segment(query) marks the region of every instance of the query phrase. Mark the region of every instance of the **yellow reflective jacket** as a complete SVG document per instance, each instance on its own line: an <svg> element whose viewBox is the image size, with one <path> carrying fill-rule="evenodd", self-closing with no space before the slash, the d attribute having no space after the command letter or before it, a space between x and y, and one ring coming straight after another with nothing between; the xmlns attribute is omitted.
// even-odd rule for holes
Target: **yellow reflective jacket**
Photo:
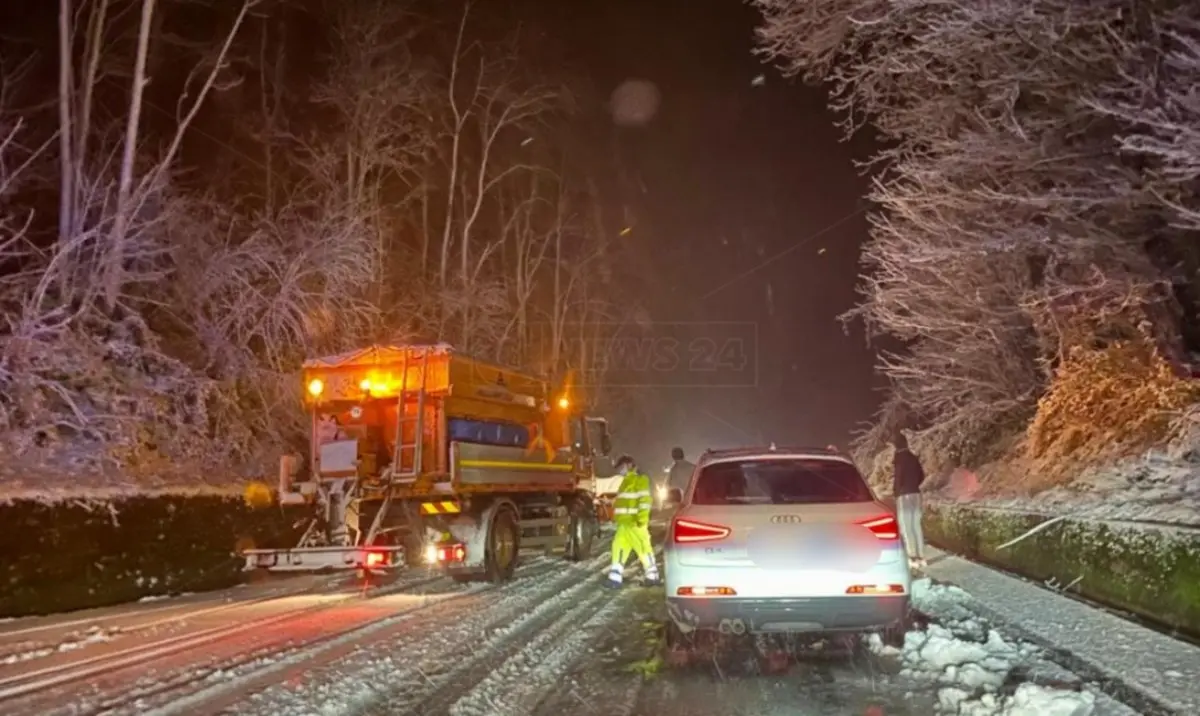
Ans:
<svg viewBox="0 0 1200 716"><path fill-rule="evenodd" d="M648 526L653 502L651 490L651 482L647 475L636 472L631 472L623 478L614 505L614 523L618 526L628 526L632 525L640 527Z"/></svg>

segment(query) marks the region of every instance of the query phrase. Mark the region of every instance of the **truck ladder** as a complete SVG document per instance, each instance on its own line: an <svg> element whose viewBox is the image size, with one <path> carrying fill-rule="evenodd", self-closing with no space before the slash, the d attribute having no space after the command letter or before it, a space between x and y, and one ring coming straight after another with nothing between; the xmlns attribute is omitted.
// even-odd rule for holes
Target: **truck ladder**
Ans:
<svg viewBox="0 0 1200 716"><path fill-rule="evenodd" d="M382 533L386 516L393 501L393 493L388 487L394 482L412 483L421 475L424 435L424 414L429 361L429 352L424 350L419 361L420 377L416 387L416 412L410 416L406 411L407 399L413 393L408 384L409 370L411 366L410 353L406 351L402 366L402 382L397 398L397 422L394 443L393 463L385 476L384 497L367 532L359 532L357 544L370 547ZM413 442L404 443L406 426L412 426ZM412 463L406 466L404 458L405 451L412 451Z"/></svg>
<svg viewBox="0 0 1200 716"><path fill-rule="evenodd" d="M424 350L419 360L420 376L416 389L416 410L412 416L406 412L407 397L413 393L408 384L410 361L410 354L406 352L402 365L403 375L401 387L398 392L397 403L398 410L394 452L390 475L392 481L414 482L421 473L424 435L424 415L429 357L429 352ZM405 427L412 425L413 443L404 443ZM405 465L404 455L407 450L412 450L412 463Z"/></svg>

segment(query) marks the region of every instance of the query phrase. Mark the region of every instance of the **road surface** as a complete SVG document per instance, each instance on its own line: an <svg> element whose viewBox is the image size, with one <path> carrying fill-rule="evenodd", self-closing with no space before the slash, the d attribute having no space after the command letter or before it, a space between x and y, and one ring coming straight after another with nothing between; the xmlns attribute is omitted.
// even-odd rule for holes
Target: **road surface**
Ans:
<svg viewBox="0 0 1200 716"><path fill-rule="evenodd" d="M661 591L637 587L614 592L600 585L608 557L601 555L578 565L550 556L527 558L511 583L463 585L431 573L409 573L367 590L348 577L298 577L216 593L50 618L15 620L0 624L0 712L7 715L242 714L249 716L416 714L424 716L560 716L565 713L610 716L832 714L932 714L949 701L1012 702L1035 681L1065 698L1090 699L1091 714L1129 714L1119 705L1090 695L1079 679L1047 668L1032 646L1009 643L978 620L936 617L900 652L855 639L806 647L788 656L779 674L763 674L751 643L729 648L682 665L663 663ZM970 713L1026 713L1021 711L981 710Z"/></svg>

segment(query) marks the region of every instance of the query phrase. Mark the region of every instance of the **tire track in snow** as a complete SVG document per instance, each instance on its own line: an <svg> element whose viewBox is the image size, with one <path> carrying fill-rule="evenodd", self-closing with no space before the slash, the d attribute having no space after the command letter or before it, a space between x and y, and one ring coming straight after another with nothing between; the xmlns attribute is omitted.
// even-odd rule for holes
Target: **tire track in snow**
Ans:
<svg viewBox="0 0 1200 716"><path fill-rule="evenodd" d="M541 570L501 585L489 585L474 595L479 599L456 600L453 607L426 610L391 639L372 640L373 652L362 649L316 665L304 664L296 676L305 680L299 687L288 687L288 675L278 680L286 685L264 690L236 710L241 714L313 714L313 703L322 703L321 714L361 714L392 710L397 702L405 703L412 693L423 693L429 689L431 672L477 658L479 634L502 630L494 638L505 639L505 629L568 589L598 574L601 558L578 564L553 558L541 562Z"/></svg>
<svg viewBox="0 0 1200 716"><path fill-rule="evenodd" d="M630 600L628 592L617 596L603 592L563 615L549 627L541 632L469 692L455 702L449 710L449 716L526 716L533 713L538 704L557 687L573 665L579 661L594 642L596 633L624 611ZM592 614L581 626L577 621L586 613Z"/></svg>
<svg viewBox="0 0 1200 716"><path fill-rule="evenodd" d="M97 702L122 705L141 693L157 693L198 679L185 667L150 685L137 689L136 678L121 679L120 674L141 674L151 665L155 668L199 652L202 656L225 645L248 639L247 649L279 651L279 642L267 645L252 643L264 635L283 629L290 623L310 619L315 615L349 605L359 605L419 587L453 584L445 575L425 576L408 577L391 584L365 590L316 591L308 594L329 597L329 601L313 604L302 602L281 612L260 617L251 621L233 620L232 614L221 623L171 636L132 641L129 645L90 655L83 649L71 653L72 658L39 668L37 663L0 679L0 700L10 714L12 709L32 708L34 714L58 707L65 702L76 701L66 709L74 713L97 709ZM306 594L291 594L236 603L235 608L252 610L277 602L287 605L288 600Z"/></svg>
<svg viewBox="0 0 1200 716"><path fill-rule="evenodd" d="M421 716L438 716L455 713L454 704L468 702L481 687L488 695L494 688L493 676L499 671L511 672L513 663L525 663L532 648L544 657L549 648L545 645L561 639L613 600L613 594L601 587L598 576L577 583L540 604L516 623L506 629L500 630L474 651L474 656L457 661L457 665L434 678L428 679L430 688L413 695L407 703L399 704L393 701L388 713ZM490 705L483 710L489 714L494 712Z"/></svg>
<svg viewBox="0 0 1200 716"><path fill-rule="evenodd" d="M25 696L20 704L7 704L5 713L68 714L138 714L201 690L217 678L230 687L240 676L272 665L280 656L318 649L324 643L436 604L427 602L407 608L403 605L388 606L388 598L444 594L454 596L488 589L488 585L476 585L466 590L444 574L423 571L404 575L395 582L359 590L342 589L325 594L329 601L287 610L278 614L241 620L165 640L155 640L62 667ZM539 558L522 569L547 571L553 566Z"/></svg>
<svg viewBox="0 0 1200 716"><path fill-rule="evenodd" d="M138 653L134 659L104 660L85 670L76 670L59 679L62 685L47 684L26 696L21 703L5 704L5 714L54 714L143 714L153 705L202 688L207 680L216 678L229 679L229 666L257 662L253 668L261 668L261 664L298 647L302 650L377 623L394 621L406 613L429 606L428 601L418 605L390 605L386 601L367 600L332 608L315 607L301 612L292 611L275 616L232 625L202 639L175 645L162 653ZM412 594L427 599L430 595Z"/></svg>
<svg viewBox="0 0 1200 716"><path fill-rule="evenodd" d="M258 606L293 597L320 593L339 586L337 579L324 579L312 584L268 590L259 595L240 595L228 590L214 598L194 599L190 602L170 604L147 604L143 609L137 603L121 605L122 610L64 621L56 621L51 617L39 617L34 619L47 621L0 632L0 666L19 664L65 652L82 649L96 642L109 642L139 633L186 625L188 621L242 608ZM51 638L44 637L20 640L28 635L50 632Z"/></svg>
<svg viewBox="0 0 1200 716"><path fill-rule="evenodd" d="M533 635L565 614L572 614L601 597L598 574L603 558L597 558L576 566L560 579L538 594L522 595L517 602L517 608L502 616L493 614L475 624L455 629L452 637L445 639L441 653L425 658L408 670L409 688L400 693L393 689L386 697L384 708L367 710L366 714L411 714L422 716L443 713L461 696L484 679L510 655L520 650Z"/></svg>
<svg viewBox="0 0 1200 716"><path fill-rule="evenodd" d="M643 675L625 672L618 675L605 673L603 667L591 662L593 654L578 661L564 676L554 691L544 695L543 699L531 713L540 716L561 716L565 714L576 714L580 716L632 716L637 706L646 682ZM672 713L670 709L664 709L661 714ZM609 649L595 649L601 654Z"/></svg>
<svg viewBox="0 0 1200 716"><path fill-rule="evenodd" d="M201 708L213 712L230 707L243 700L246 695L269 687L345 656L357 648L392 638L399 632L419 631L426 623L444 619L446 613L461 609L463 602L495 590L497 586L479 583L464 587L443 575L408 586L429 587L431 591L412 594L433 599L399 609L390 615L368 621L358 620L349 627L313 637L299 644L277 642L262 648L246 651L231 658L177 675L173 679L157 681L151 686L102 705L104 714L190 714ZM528 581L555 572L557 564L537 559L519 569L515 581ZM437 593L436 588L450 588L447 592ZM389 591L385 596L396 596L395 591Z"/></svg>

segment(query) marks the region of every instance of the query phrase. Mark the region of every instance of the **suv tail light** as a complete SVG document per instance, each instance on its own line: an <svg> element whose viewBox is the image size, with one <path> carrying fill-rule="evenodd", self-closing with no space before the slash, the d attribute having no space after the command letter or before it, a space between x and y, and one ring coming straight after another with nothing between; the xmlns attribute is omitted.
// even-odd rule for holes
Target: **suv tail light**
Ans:
<svg viewBox="0 0 1200 716"><path fill-rule="evenodd" d="M868 529L877 536L880 540L894 540L899 538L898 524L894 516L886 514L882 516L861 521L858 524Z"/></svg>
<svg viewBox="0 0 1200 716"><path fill-rule="evenodd" d="M693 543L720 540L729 536L733 530L727 527L700 522L682 518L677 518L673 524L673 542L678 543Z"/></svg>
<svg viewBox="0 0 1200 716"><path fill-rule="evenodd" d="M903 594L905 590L903 584L883 584L879 585L854 585L846 589L846 594L861 594L865 595L874 594Z"/></svg>

